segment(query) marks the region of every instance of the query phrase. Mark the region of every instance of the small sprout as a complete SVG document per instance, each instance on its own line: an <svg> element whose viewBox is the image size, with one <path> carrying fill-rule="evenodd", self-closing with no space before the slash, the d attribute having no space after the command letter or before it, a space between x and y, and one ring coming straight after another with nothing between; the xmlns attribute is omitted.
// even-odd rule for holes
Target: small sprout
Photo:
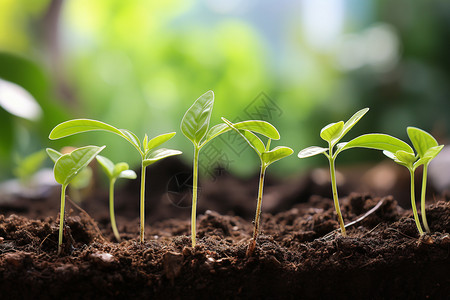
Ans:
<svg viewBox="0 0 450 300"><path fill-rule="evenodd" d="M218 124L210 128L209 127L211 115L214 103L214 93L209 91L200 96L186 112L181 123L181 129L183 134L192 142L194 147L193 170L193 189L192 200L191 223L191 233L192 247L196 246L196 214L198 185L198 166L199 152L209 141L222 134L232 129L225 123ZM267 122L250 120L252 121L245 121L234 124L234 127L238 129L247 129L264 135L272 139L279 139L279 135L275 128Z"/></svg>
<svg viewBox="0 0 450 300"><path fill-rule="evenodd" d="M40 169L44 162L47 158L47 154L44 150L40 150L29 155L23 158L17 156L15 160L16 160L16 166L13 170L13 174L18 178L23 185L28 185L33 175Z"/></svg>
<svg viewBox="0 0 450 300"><path fill-rule="evenodd" d="M422 190L421 193L421 212L423 224L427 233L431 233L428 224L426 217L425 201L427 180L427 172L429 164L440 152L445 145L439 145L434 137L430 134L418 128L412 127L408 127L407 130L408 135L419 157L419 161L423 166Z"/></svg>
<svg viewBox="0 0 450 300"><path fill-rule="evenodd" d="M420 129L413 127L408 127L407 130L408 135L418 155L415 155L412 149L408 152L400 150L396 151L386 151L382 152L388 157L392 159L397 163L406 167L410 171L411 191L411 202L414 218L420 235L424 234L423 230L420 223L415 201L414 174L415 170L420 166L423 165L423 173L421 197L421 209L422 219L426 232L430 233L431 232L428 225L426 217L425 203L427 172L429 163L437 156L444 146L442 145L438 145L437 141L428 133Z"/></svg>
<svg viewBox="0 0 450 300"><path fill-rule="evenodd" d="M256 241L259 234L260 220L264 181L265 173L268 166L274 162L291 155L294 152L291 148L283 146L278 146L270 150L271 139L269 138L266 145L260 140L260 138L248 130L238 130L233 123L224 118L222 119L226 124L240 135L258 155L261 162L261 166L256 212L255 216L253 236L246 253L247 257L252 256L256 246Z"/></svg>
<svg viewBox="0 0 450 300"><path fill-rule="evenodd" d="M114 184L118 178L134 179L138 178L136 174L133 170L129 170L128 163L122 162L115 164L107 158L103 156L97 155L96 159L108 177L109 181L109 202L111 225L116 240L120 242L120 236L116 225L114 209Z"/></svg>
<svg viewBox="0 0 450 300"><path fill-rule="evenodd" d="M333 152L335 146L356 123L366 114L369 109L365 108L356 113L346 122L341 121L336 123L332 123L324 127L320 133L320 137L328 143L328 148L313 146L301 150L298 154L298 158L304 158L323 153L327 157L329 161L331 178L333 197L335 208L337 213L342 235L346 237L346 233L342 216L340 209L337 188L335 170L335 160L341 149L341 146L337 146L336 152Z"/></svg>
<svg viewBox="0 0 450 300"><path fill-rule="evenodd" d="M128 141L139 153L141 157L141 178L140 201L140 243L144 242L145 208L145 176L146 167L166 157L183 154L181 151L163 148L154 149L172 138L177 133L173 132L159 135L148 141L148 136L145 135L142 144L135 134L128 130L124 129L119 129L113 126L96 120L86 119L74 119L59 124L50 133L49 138L53 140L69 136L74 134L91 131L105 131L113 133L120 136Z"/></svg>
<svg viewBox="0 0 450 300"><path fill-rule="evenodd" d="M76 149L71 152L66 154L62 154L55 150L50 148L45 149L49 156L55 163L54 170L54 176L56 181L62 186L61 193L60 223L59 225L58 256L61 252L61 248L63 237L64 220L65 200L65 192L68 185L77 175L80 171L90 163L95 157L99 153L106 147L104 146L100 147L94 146L87 146Z"/></svg>

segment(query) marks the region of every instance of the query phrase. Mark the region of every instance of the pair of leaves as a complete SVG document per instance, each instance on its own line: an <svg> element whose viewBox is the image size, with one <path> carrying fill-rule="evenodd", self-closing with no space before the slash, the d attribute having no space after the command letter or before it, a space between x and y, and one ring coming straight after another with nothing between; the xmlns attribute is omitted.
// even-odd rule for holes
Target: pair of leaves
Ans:
<svg viewBox="0 0 450 300"><path fill-rule="evenodd" d="M226 119L222 117L222 119L225 123L228 126L235 131L248 143L251 148L253 148L260 158L263 165L267 166L274 162L290 155L294 152L291 148L283 146L278 146L271 150L270 150L270 144L271 140L270 137L266 146L260 139L260 138L250 131L236 128L235 124Z"/></svg>
<svg viewBox="0 0 450 300"><path fill-rule="evenodd" d="M132 170L129 169L129 165L128 164L124 162L120 162L116 164L115 165L112 161L105 157L97 154L96 159L97 161L107 175L110 180L114 180L118 178L134 179L137 177L136 173Z"/></svg>
<svg viewBox="0 0 450 300"><path fill-rule="evenodd" d="M329 124L322 128L320 133L320 137L324 140L328 142L329 148L314 146L308 147L302 150L298 154L298 158L304 158L314 156L322 153L328 156L326 153L328 150L333 148L345 135L364 115L368 112L369 108L364 108L355 113L347 122L340 121L338 122ZM342 146L343 145L338 145L338 153Z"/></svg>
<svg viewBox="0 0 450 300"><path fill-rule="evenodd" d="M349 130L368 112L369 108L364 108L355 113L350 119L346 122L341 121L336 123L332 123L326 126L321 130L320 135L321 138L329 143L332 148L338 141L342 139Z"/></svg>
<svg viewBox="0 0 450 300"><path fill-rule="evenodd" d="M183 134L194 144L196 148L201 148L214 138L232 129L227 124L221 123L209 128L210 120L214 102L214 94L212 91L208 91L197 99L193 104L186 112L181 123L181 129ZM280 136L278 132L274 126L267 122L258 120L250 120L246 121L240 122L234 124L234 127L240 130L249 130L264 135L269 138L278 140Z"/></svg>
<svg viewBox="0 0 450 300"><path fill-rule="evenodd" d="M80 172L83 168L87 166L105 147L105 146L100 147L96 146L87 146L76 149L71 152L66 154L62 154L54 149L48 148L46 150L49 156L55 163L54 170L54 174L55 180L59 183L64 186L68 185Z"/></svg>
<svg viewBox="0 0 450 300"><path fill-rule="evenodd" d="M84 132L93 131L107 131L118 135L130 142L140 153L144 167L153 164L153 163L166 157L182 154L181 151L163 148L156 150L154 149L172 138L177 133L173 132L159 135L149 141L147 135L145 135L142 145L142 150L141 147L141 143L135 134L128 130L124 129L119 129L106 123L100 121L88 119L74 119L62 123L56 126L50 133L49 138L53 140Z"/></svg>
<svg viewBox="0 0 450 300"><path fill-rule="evenodd" d="M397 163L404 166L413 171L421 165L427 165L437 156L444 146L438 144L438 143L433 136L425 131L415 127L407 127L407 133L417 153L416 157L412 148L410 152L402 151L384 151L383 153L387 156L392 159Z"/></svg>

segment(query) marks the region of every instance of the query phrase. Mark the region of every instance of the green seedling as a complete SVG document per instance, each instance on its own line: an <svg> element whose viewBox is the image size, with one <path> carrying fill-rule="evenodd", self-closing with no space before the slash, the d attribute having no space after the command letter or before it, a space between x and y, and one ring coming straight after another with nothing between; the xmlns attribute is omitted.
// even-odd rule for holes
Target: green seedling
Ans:
<svg viewBox="0 0 450 300"><path fill-rule="evenodd" d="M418 161L422 163L423 165L422 191L421 192L421 212L423 224L427 233L431 233L428 224L426 216L425 202L427 179L427 172L429 164L439 153L445 145L439 145L435 138L430 134L418 128L414 127L408 127L407 130L408 135L418 155L419 159Z"/></svg>
<svg viewBox="0 0 450 300"><path fill-rule="evenodd" d="M111 226L116 240L120 242L120 236L116 225L114 209L114 184L118 178L134 179L138 178L136 174L133 170L129 170L129 166L126 162L122 162L115 164L107 158L103 156L97 155L96 159L108 177L109 181L109 202L110 214Z"/></svg>
<svg viewBox="0 0 450 300"><path fill-rule="evenodd" d="M408 152L399 150L395 152L391 151L382 151L385 155L392 159L397 163L406 167L410 171L411 191L411 204L416 225L420 235L424 234L423 230L420 223L416 206L415 199L414 175L415 171L419 166L423 165L423 178L422 182L421 205L422 220L425 228L428 233L431 233L426 219L425 202L427 171L428 166L432 159L434 159L442 149L443 145L439 146L436 140L431 135L424 131L414 127L408 127L407 132L409 137L412 142L414 147L417 152L416 156L413 151Z"/></svg>
<svg viewBox="0 0 450 300"><path fill-rule="evenodd" d="M147 134L145 134L142 144L135 134L128 130L124 129L119 129L111 125L96 120L86 119L74 119L62 123L56 126L51 132L49 136L50 139L57 139L69 136L74 134L91 131L105 131L113 133L120 136L129 142L139 153L141 157L141 177L140 200L140 243L144 242L145 208L145 183L146 167L164 158L182 154L181 151L163 148L155 149L159 146L171 139L176 133L174 132L159 135L150 140L148 138Z"/></svg>
<svg viewBox="0 0 450 300"><path fill-rule="evenodd" d="M341 143L337 144L344 136L365 114L370 109L366 108L357 112L346 122L341 121L336 123L332 123L324 127L320 133L321 138L328 142L328 148L313 146L304 149L299 152L298 157L303 158L314 156L318 154L324 154L329 161L334 204L337 213L342 235L346 237L346 233L344 223L340 209L336 183L335 168L335 161L338 154L345 150L353 148L365 148L392 152L403 151L412 153L413 151L409 145L398 139L389 135L375 133L362 135L348 142Z"/></svg>
<svg viewBox="0 0 450 300"><path fill-rule="evenodd" d="M343 236L346 236L346 233L344 223L340 209L337 188L335 170L335 160L339 151L339 146L334 153L334 147L355 124L366 114L369 109L365 108L356 113L345 123L342 121L329 124L320 130L320 137L328 143L328 148L313 146L301 150L298 154L298 158L304 158L323 153L329 161L331 178L333 198L336 211L341 230Z"/></svg>
<svg viewBox="0 0 450 300"><path fill-rule="evenodd" d="M266 145L262 142L260 138L248 130L238 130L233 123L224 118L221 119L242 137L257 154L259 156L261 163L261 167L259 180L259 184L256 213L255 215L253 236L246 253L248 257L252 256L256 246L256 241L259 234L261 209L265 174L267 167L274 162L291 155L294 152L291 148L283 146L278 146L270 150L271 139L269 138Z"/></svg>
<svg viewBox="0 0 450 300"><path fill-rule="evenodd" d="M192 247L196 246L196 214L198 185L198 170L199 152L205 145L216 137L232 129L226 123L221 123L209 128L210 119L214 103L214 92L208 91L197 99L193 104L186 112L181 123L181 127L182 133L194 144L193 173L193 181L191 221L191 233ZM279 132L271 125L264 121L251 120L240 122L233 125L238 129L244 129L253 131L272 139L279 139Z"/></svg>
<svg viewBox="0 0 450 300"><path fill-rule="evenodd" d="M15 159L16 163L16 167L13 169L13 173L20 181L25 186L29 184L32 177L41 167L47 158L47 154L44 150L40 150L29 155L23 158L16 156Z"/></svg>
<svg viewBox="0 0 450 300"><path fill-rule="evenodd" d="M55 162L54 171L54 176L56 181L62 186L61 191L60 223L59 225L58 256L61 252L61 247L63 239L64 218L65 204L65 192L68 185L77 175L80 171L90 163L95 157L99 153L106 147L104 146L100 147L94 146L87 146L76 149L69 153L63 154L53 149L49 148L46 149L48 156Z"/></svg>

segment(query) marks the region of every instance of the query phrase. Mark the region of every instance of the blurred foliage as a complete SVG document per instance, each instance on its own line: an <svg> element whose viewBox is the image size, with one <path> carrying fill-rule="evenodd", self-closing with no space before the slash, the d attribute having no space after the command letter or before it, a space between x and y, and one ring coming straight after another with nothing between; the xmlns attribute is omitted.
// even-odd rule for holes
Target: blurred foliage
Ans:
<svg viewBox="0 0 450 300"><path fill-rule="evenodd" d="M107 145L105 154L113 160L126 160L134 166L139 160L133 149L116 136L91 133L52 142L46 139L53 125L70 118L84 117L98 119L135 132L142 138L144 132L154 135L170 131L179 131L168 147L182 149L186 163L192 158L193 147L180 134L179 127L182 116L195 99L211 88L216 95L212 124L218 123L223 115L232 121L257 117L270 121L281 131L281 144L292 147L296 152L309 145L320 143L319 130L331 120L346 120L355 110L370 106L370 111L353 134L357 135L365 132L385 132L406 140L406 126L414 125L431 132L443 142L448 138L450 126L450 101L448 41L450 37L450 2L445 0L419 1L367 1L345 0L313 1L224 1L202 0L137 1L101 0L53 1L2 0L0 6L0 77L20 85L30 92L42 107L44 115L40 121L33 123L12 116L0 108L0 124L3 130L0 139L0 179L11 175L11 159L14 152L24 156L46 146L57 148L68 144L79 146L90 144ZM205 161L212 156L224 158L224 167L245 174L257 173L258 158L249 150L242 151L231 133L204 149ZM324 161L320 159L303 162L292 156L272 168L283 175ZM376 159L370 152L356 151L351 155L341 156L342 161Z"/></svg>

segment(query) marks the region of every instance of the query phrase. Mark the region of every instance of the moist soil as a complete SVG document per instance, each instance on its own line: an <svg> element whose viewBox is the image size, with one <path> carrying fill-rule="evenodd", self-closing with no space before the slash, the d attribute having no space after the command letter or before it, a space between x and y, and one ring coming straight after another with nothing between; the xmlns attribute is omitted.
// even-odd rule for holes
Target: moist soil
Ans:
<svg viewBox="0 0 450 300"><path fill-rule="evenodd" d="M252 217L231 213L221 214L212 210L204 210L197 218L197 246L191 248L189 216L147 222L145 243L141 245L138 240L138 219L128 217L116 208L117 219L122 241L116 243L110 227L106 204L100 213L88 205L81 205L86 211L68 202L63 250L62 255L57 256L58 220L56 212L59 208L57 188L51 195L33 200L18 199L14 205L1 205L0 226L0 299L119 299L137 297L156 299L239 299L243 298L278 299L356 298L373 299L448 299L450 292L450 202L448 196L442 196L427 207L427 217L432 233L419 237L411 211L401 207L392 196L376 197L369 194L353 193L341 199L341 206L347 227L347 236L343 237L340 233L332 201L327 197L312 195L288 209L272 213L263 213L261 222L262 232L257 241L257 246L253 257L246 257L246 250L252 234ZM96 202L107 203L105 192L95 192L93 197L102 199ZM138 201L128 199L123 191L120 198L124 201ZM189 208L184 208L183 213L189 215ZM252 193L249 201L255 205ZM26 208L19 203L29 203ZM251 188L257 187L252 181Z"/></svg>

